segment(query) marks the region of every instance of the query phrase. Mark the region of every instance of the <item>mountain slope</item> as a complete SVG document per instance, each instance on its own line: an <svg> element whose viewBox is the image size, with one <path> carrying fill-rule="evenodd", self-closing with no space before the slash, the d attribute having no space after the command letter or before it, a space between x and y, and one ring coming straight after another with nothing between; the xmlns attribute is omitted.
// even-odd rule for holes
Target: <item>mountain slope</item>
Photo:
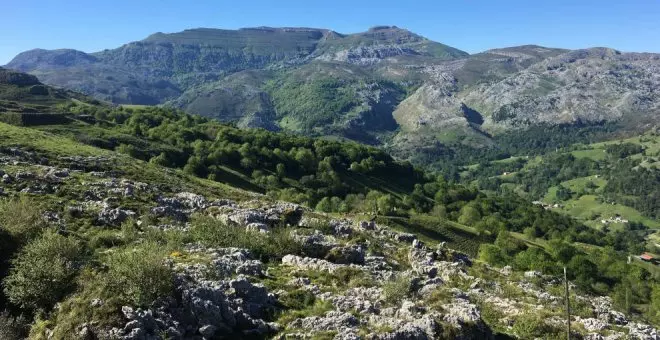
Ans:
<svg viewBox="0 0 660 340"><path fill-rule="evenodd" d="M385 147L399 157L424 165L446 163L443 155L474 154L479 150L491 154L507 152L500 141L520 132L546 127L570 126L589 129L608 124L604 138L647 130L658 122L660 111L660 100L658 96L660 55L647 53L626 53L604 48L570 50L530 45L495 49L472 55L393 26L378 26L361 33L342 34L326 29L300 28L254 28L237 30L195 29L169 34L157 33L141 41L130 43L115 49L89 54L71 50L33 50L18 55L8 66L40 77L45 83L78 90L104 100L125 104L162 104L246 127L261 127L310 135L353 140Z"/></svg>
<svg viewBox="0 0 660 340"><path fill-rule="evenodd" d="M0 112L28 113L49 112L57 105L65 105L73 102L82 103L91 103L97 105L101 104L99 102L76 92L61 89L57 89L43 84L35 76L0 68Z"/></svg>

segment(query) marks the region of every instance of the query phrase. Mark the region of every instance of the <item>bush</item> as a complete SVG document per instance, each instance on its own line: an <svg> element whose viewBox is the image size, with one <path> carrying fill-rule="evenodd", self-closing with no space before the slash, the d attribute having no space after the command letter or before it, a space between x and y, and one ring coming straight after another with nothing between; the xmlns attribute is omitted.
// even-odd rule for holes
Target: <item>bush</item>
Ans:
<svg viewBox="0 0 660 340"><path fill-rule="evenodd" d="M247 230L241 227L235 227L229 226L211 217L205 216L195 216L192 221L193 226L190 231L193 239L208 246L215 247L229 247L244 248L249 250L257 257L265 261L279 259L288 254L299 254L303 251L301 245L291 237L290 230L285 228L278 228L267 234Z"/></svg>
<svg viewBox="0 0 660 340"><path fill-rule="evenodd" d="M515 269L523 271L526 270L535 270L547 273L551 271L555 265L551 260L550 256L543 250L538 248L530 248L526 250L519 253L514 256L513 263Z"/></svg>
<svg viewBox="0 0 660 340"><path fill-rule="evenodd" d="M491 244L482 244L479 248L478 256L480 260L496 266L502 266L508 264L508 259L500 248L495 245Z"/></svg>
<svg viewBox="0 0 660 340"><path fill-rule="evenodd" d="M106 276L108 288L119 296L122 300L135 306L147 306L157 299L171 294L174 286L173 281L174 277L172 270L164 261L166 255L160 246L154 243L146 243L135 249L127 249L111 254L108 259L109 270Z"/></svg>
<svg viewBox="0 0 660 340"><path fill-rule="evenodd" d="M6 294L11 302L23 308L32 309L48 309L65 296L75 287L74 280L79 268L83 253L81 244L76 240L59 235L53 232L49 232L28 244L12 262L13 266L4 282Z"/></svg>
<svg viewBox="0 0 660 340"><path fill-rule="evenodd" d="M0 201L0 228L5 230L18 241L22 243L27 241L37 236L42 230L45 225L42 215L42 210L40 204L25 196L18 198Z"/></svg>
<svg viewBox="0 0 660 340"><path fill-rule="evenodd" d="M27 320L22 316L14 317L6 311L0 314L0 340L7 340L22 339L27 338L30 329L28 320Z"/></svg>
<svg viewBox="0 0 660 340"><path fill-rule="evenodd" d="M390 303L397 303L403 300L411 295L412 289L412 283L410 278L400 275L395 279L383 285L383 291L386 301Z"/></svg>
<svg viewBox="0 0 660 340"><path fill-rule="evenodd" d="M295 289L295 290L288 292L280 297L279 301L285 309L290 309L301 310L310 306L314 305L316 299L314 294L308 291L300 289Z"/></svg>
<svg viewBox="0 0 660 340"><path fill-rule="evenodd" d="M512 330L516 335L523 339L541 338L551 333L552 331L551 327L545 324L544 320L540 316L529 313L525 313L518 317L515 321Z"/></svg>

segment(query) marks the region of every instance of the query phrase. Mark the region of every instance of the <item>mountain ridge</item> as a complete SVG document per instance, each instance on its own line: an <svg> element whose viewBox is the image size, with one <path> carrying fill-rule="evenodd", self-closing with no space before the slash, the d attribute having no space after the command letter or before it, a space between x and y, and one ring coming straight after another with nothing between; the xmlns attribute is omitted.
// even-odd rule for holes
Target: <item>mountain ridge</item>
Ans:
<svg viewBox="0 0 660 340"><path fill-rule="evenodd" d="M492 137L540 126L618 124L621 130L643 131L660 118L660 98L655 90L660 86L660 53L626 53L607 48L594 48L574 50L528 45L492 49L472 55L395 26L375 26L364 32L344 34L327 29L258 27L235 30L199 28L173 33L157 33L114 49L87 54L73 50L35 50L22 53L7 66L36 75L46 84L73 89L106 101L123 104L166 105L247 127L259 127L308 135L346 138L369 144L385 146L408 159L425 164L435 162L415 155L415 150L424 149L437 156L447 148L482 148L499 147Z"/></svg>

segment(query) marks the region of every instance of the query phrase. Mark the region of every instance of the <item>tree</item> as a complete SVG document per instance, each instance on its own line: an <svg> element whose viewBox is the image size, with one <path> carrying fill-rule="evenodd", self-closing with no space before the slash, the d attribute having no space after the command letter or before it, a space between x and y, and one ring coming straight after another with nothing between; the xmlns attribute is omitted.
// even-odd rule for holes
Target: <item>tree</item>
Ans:
<svg viewBox="0 0 660 340"><path fill-rule="evenodd" d="M447 214L447 210L445 206L441 204L436 204L433 208L431 212L431 215L442 218L446 218Z"/></svg>
<svg viewBox="0 0 660 340"><path fill-rule="evenodd" d="M284 164L282 163L278 163L276 166L276 171L278 178L282 179L283 178L286 176L286 168Z"/></svg>
<svg viewBox="0 0 660 340"><path fill-rule="evenodd" d="M548 243L550 248L549 250L555 260L562 262L560 263L567 264L573 257L577 252L575 248L571 245L561 240L552 240Z"/></svg>
<svg viewBox="0 0 660 340"><path fill-rule="evenodd" d="M161 152L158 156L152 157L149 161L150 163L166 167L172 166L172 164L169 160L167 155L165 152Z"/></svg>
<svg viewBox="0 0 660 340"><path fill-rule="evenodd" d="M299 148L296 152L294 156L295 161L300 165L303 170L309 173L315 171L316 165L316 160L311 150L306 148Z"/></svg>
<svg viewBox="0 0 660 340"><path fill-rule="evenodd" d="M208 172L207 168L199 156L191 156L188 161L183 170L187 173L201 177L206 177Z"/></svg>
<svg viewBox="0 0 660 340"><path fill-rule="evenodd" d="M598 267L585 255L576 255L569 261L567 265L567 269L571 276L575 278L575 283L583 289L587 290L591 289L591 284L597 279L598 275Z"/></svg>
<svg viewBox="0 0 660 340"><path fill-rule="evenodd" d="M324 197L317 203L316 207L316 211L317 210L324 212L332 212L332 204L330 198L326 197Z"/></svg>
<svg viewBox="0 0 660 340"><path fill-rule="evenodd" d="M500 248L492 244L482 244L479 248L478 256L480 260L488 263L493 265L500 266L505 265L508 261L506 257Z"/></svg>
<svg viewBox="0 0 660 340"><path fill-rule="evenodd" d="M139 156L139 152L137 148L132 145L126 144L121 144L115 148L115 151L124 154L137 158Z"/></svg>
<svg viewBox="0 0 660 340"><path fill-rule="evenodd" d="M461 210L461 214L458 220L459 223L470 226L475 224L481 219L481 215L479 211L477 209L470 205L465 205Z"/></svg>
<svg viewBox="0 0 660 340"><path fill-rule="evenodd" d="M377 199L377 205L379 213L387 215L393 212L395 208L396 201L395 200L391 195L387 194L383 195Z"/></svg>
<svg viewBox="0 0 660 340"><path fill-rule="evenodd" d="M514 257L513 263L515 268L519 270L535 270L547 273L552 271L553 265L550 256L543 250L535 247L531 247L526 250L518 253Z"/></svg>

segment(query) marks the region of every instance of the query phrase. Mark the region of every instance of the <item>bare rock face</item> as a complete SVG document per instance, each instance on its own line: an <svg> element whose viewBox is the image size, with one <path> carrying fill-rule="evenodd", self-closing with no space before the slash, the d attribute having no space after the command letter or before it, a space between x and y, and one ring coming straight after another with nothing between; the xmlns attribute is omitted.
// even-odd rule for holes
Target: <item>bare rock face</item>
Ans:
<svg viewBox="0 0 660 340"><path fill-rule="evenodd" d="M348 246L336 247L331 249L326 257L326 258L332 262L342 264L359 264L361 265L365 263L365 250L362 246L358 245L346 245Z"/></svg>
<svg viewBox="0 0 660 340"><path fill-rule="evenodd" d="M352 328L356 328L359 324L358 319L350 313L346 313L334 311L331 311L320 317L315 316L296 320L291 323L289 327L299 328L312 331L343 331Z"/></svg>
<svg viewBox="0 0 660 340"><path fill-rule="evenodd" d="M263 265L260 261L252 259L250 253L244 249L230 248L214 249L191 245L188 249L189 253L209 255L212 259L211 265L182 264L175 269L179 272L176 282L175 298L156 302L153 307L145 310L124 306L122 310L126 323L122 328L115 328L109 333L113 337L123 339L135 339L158 338L164 334L173 339L203 338L212 338L218 334L262 338L276 331L276 325L267 323L263 320L268 313L276 308L277 298L259 283L252 283L243 275L263 276ZM214 272L211 280L208 276L209 272ZM235 274L239 275L234 278L230 278Z"/></svg>

